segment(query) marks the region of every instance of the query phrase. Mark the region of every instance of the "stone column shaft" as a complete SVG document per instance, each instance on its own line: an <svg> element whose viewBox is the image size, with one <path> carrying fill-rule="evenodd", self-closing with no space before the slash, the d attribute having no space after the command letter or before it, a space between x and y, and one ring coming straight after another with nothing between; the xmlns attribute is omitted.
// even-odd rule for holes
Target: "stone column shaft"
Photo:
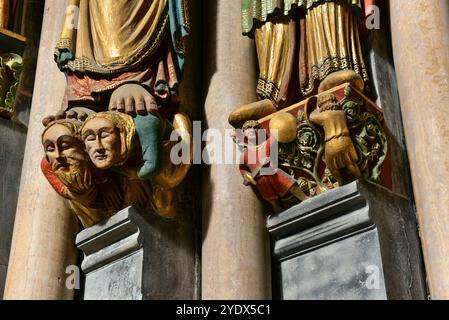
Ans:
<svg viewBox="0 0 449 320"><path fill-rule="evenodd" d="M391 0L390 6L392 42L407 146L413 182L417 213L430 293L433 299L449 299L449 185L447 181L449 174L449 44L449 0Z"/></svg>
<svg viewBox="0 0 449 320"><path fill-rule="evenodd" d="M41 143L41 135L44 128L41 121L44 116L54 114L60 109L66 82L64 76L58 69L53 59L53 51L59 36L64 17L66 2L59 0L47 0L45 4L44 15L37 67L34 91L21 178L21 183L17 207L4 299L73 299L73 290L66 289L65 282L66 276L65 272L68 265L76 264L76 248L74 244L76 229L76 221L65 205L63 200L49 185L40 170L40 161L44 153Z"/></svg>
<svg viewBox="0 0 449 320"><path fill-rule="evenodd" d="M202 299L271 299L269 242L265 224L266 215L260 202L251 189L243 186L237 165L222 165L215 164L203 169L203 233L202 256ZM253 41L241 35L240 1L219 0L217 1L206 1L204 16L204 64L205 70L204 79L205 105L203 127L218 129L222 132L229 127L227 117L235 106L256 101L256 73L255 52Z"/></svg>

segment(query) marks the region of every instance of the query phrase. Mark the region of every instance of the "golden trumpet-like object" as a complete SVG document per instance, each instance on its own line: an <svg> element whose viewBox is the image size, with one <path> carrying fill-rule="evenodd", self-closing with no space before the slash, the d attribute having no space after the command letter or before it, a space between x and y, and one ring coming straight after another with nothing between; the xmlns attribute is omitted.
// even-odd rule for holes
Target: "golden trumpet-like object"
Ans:
<svg viewBox="0 0 449 320"><path fill-rule="evenodd" d="M348 83L355 88L363 93L365 84L361 76L355 72L351 70L343 70L332 73L323 80L319 86L318 93L321 93L344 83Z"/></svg>

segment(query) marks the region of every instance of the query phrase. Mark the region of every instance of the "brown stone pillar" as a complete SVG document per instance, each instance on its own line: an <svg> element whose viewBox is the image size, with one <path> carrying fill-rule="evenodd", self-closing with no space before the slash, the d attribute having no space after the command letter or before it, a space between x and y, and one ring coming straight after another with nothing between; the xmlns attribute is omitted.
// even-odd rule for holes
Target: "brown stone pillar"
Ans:
<svg viewBox="0 0 449 320"><path fill-rule="evenodd" d="M449 183L447 182L449 174L449 39L449 1L445 0L393 0L390 1L392 42L407 146L410 163L421 238L427 274L427 279L432 299L449 299Z"/></svg>
<svg viewBox="0 0 449 320"><path fill-rule="evenodd" d="M76 230L76 221L66 207L63 201L49 185L40 170L40 160L44 154L41 144L41 134L43 130L41 120L45 115L54 114L60 109L66 82L64 76L58 69L53 59L53 51L62 26L66 5L65 1L57 0L47 0L45 4L44 16L39 51L33 99L26 144L18 203L17 208L4 299L73 299L73 290L68 290L65 285L67 265L76 264L76 249L74 245L74 238Z"/></svg>
<svg viewBox="0 0 449 320"><path fill-rule="evenodd" d="M203 232L202 255L202 299L271 299L269 244L265 223L266 216L261 204L250 188L243 186L237 165L222 165L215 164L203 168ZM203 127L218 129L222 132L230 127L227 122L228 115L235 106L255 101L256 73L255 51L253 41L241 36L240 1L219 0L205 2L204 47L204 58L205 76L203 80L205 96L205 103Z"/></svg>

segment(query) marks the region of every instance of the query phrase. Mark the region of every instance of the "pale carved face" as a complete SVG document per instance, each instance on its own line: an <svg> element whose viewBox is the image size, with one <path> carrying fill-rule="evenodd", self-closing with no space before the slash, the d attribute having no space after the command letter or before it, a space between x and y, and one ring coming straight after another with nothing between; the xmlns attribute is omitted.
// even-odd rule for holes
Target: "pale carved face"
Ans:
<svg viewBox="0 0 449 320"><path fill-rule="evenodd" d="M42 139L44 150L50 165L55 172L59 171L63 171L67 172L74 169L72 167L74 162L86 162L87 158L82 143L77 139L69 128L61 124L55 124L46 131L43 136Z"/></svg>
<svg viewBox="0 0 449 320"><path fill-rule="evenodd" d="M63 124L57 123L47 129L43 134L42 141L45 153L52 170L64 185L66 185L73 193L82 194L88 191L91 187L92 182L89 159L84 149L83 143L77 138L72 130Z"/></svg>
<svg viewBox="0 0 449 320"><path fill-rule="evenodd" d="M119 129L108 119L98 117L86 122L81 133L88 155L95 166L100 169L108 169L121 161L121 142Z"/></svg>

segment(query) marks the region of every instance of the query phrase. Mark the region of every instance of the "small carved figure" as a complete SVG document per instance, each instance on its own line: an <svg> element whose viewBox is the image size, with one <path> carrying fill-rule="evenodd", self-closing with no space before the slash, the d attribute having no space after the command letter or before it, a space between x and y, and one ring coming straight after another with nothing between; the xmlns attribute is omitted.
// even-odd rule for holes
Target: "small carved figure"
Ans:
<svg viewBox="0 0 449 320"><path fill-rule="evenodd" d="M308 198L300 188L296 180L281 169L276 166L274 166L270 158L273 149L278 150L274 146L277 142L273 135L264 141L259 143L256 131L260 126L257 121L248 121L242 128L244 137L248 140L247 148L243 151L240 167L240 172L243 176L245 185L252 185L256 187L262 198L270 203L274 211L280 211L282 208L279 200L289 194L294 195L300 202ZM261 172L262 168L272 171L267 174ZM278 134L283 136L283 133Z"/></svg>

